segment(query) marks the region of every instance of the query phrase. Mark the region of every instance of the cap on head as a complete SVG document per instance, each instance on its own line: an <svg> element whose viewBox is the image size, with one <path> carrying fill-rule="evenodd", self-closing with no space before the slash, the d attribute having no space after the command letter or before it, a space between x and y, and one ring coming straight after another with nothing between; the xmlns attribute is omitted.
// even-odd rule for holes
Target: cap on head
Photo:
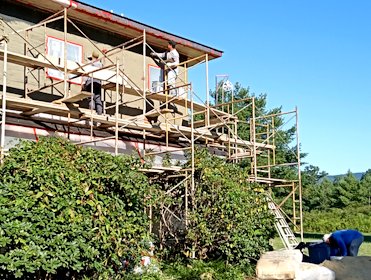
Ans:
<svg viewBox="0 0 371 280"><path fill-rule="evenodd" d="M88 57L88 59L98 59L99 57L99 53L95 50L94 49L91 55L91 56Z"/></svg>
<svg viewBox="0 0 371 280"><path fill-rule="evenodd" d="M323 239L324 243L325 242L331 237L331 233L327 234L324 234Z"/></svg>
<svg viewBox="0 0 371 280"><path fill-rule="evenodd" d="M174 48L176 47L176 43L172 40L169 40L168 43L170 45Z"/></svg>

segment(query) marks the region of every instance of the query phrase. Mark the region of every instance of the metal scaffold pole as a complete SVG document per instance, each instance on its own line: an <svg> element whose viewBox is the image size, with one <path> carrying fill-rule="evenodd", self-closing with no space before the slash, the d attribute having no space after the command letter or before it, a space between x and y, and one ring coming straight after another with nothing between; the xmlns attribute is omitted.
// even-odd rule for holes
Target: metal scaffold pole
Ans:
<svg viewBox="0 0 371 280"><path fill-rule="evenodd" d="M64 81L63 79L64 85L64 93L63 91L64 96L68 96L69 95L68 90L68 83L67 64L67 35L68 29L67 31L68 25L67 16L68 16L67 12L67 8L64 8L64 56L63 54L64 62Z"/></svg>
<svg viewBox="0 0 371 280"><path fill-rule="evenodd" d="M146 110L146 90L147 92L146 85L146 30L143 30L143 115L145 118Z"/></svg>
<svg viewBox="0 0 371 280"><path fill-rule="evenodd" d="M297 214L296 210L297 212L296 205L296 187L295 182L292 182L292 211L293 213L292 218L294 219L292 219L295 231L296 229L297 231L297 223L296 225L297 219Z"/></svg>
<svg viewBox="0 0 371 280"><path fill-rule="evenodd" d="M208 60L209 62L208 54L206 54L205 57L205 61L206 79L206 105L207 109L206 116L206 126L210 126L210 108L209 91L209 69Z"/></svg>
<svg viewBox="0 0 371 280"><path fill-rule="evenodd" d="M196 205L195 200L195 177L194 179L195 171L195 154L194 135L194 100L193 96L192 85L191 86L190 96L191 100L191 195L192 205L192 209L195 209ZM195 258L195 248L193 248L192 251L192 258Z"/></svg>
<svg viewBox="0 0 371 280"><path fill-rule="evenodd" d="M146 119L146 111L147 101L146 97L147 89L147 77L146 72L147 74L146 63L146 49L147 45L146 36L146 31L144 28L143 33L143 121L147 120ZM143 147L145 147L146 137L146 131L147 130L143 129ZM145 148L143 148L143 153L145 157ZM124 82L123 84L123 89L124 87Z"/></svg>
<svg viewBox="0 0 371 280"><path fill-rule="evenodd" d="M5 136L6 116L6 102L7 82L7 60L8 50L7 52L8 45L7 38L3 38L4 49L3 68L3 86L2 101L1 122L1 139L0 143L1 155L1 163L3 162L5 145Z"/></svg>
<svg viewBox="0 0 371 280"><path fill-rule="evenodd" d="M301 241L303 241L303 218L302 191L301 172L301 163L300 148L299 129L298 109L296 106L295 110L296 118L296 138L297 142L296 146L297 150L297 154L298 172L298 184L299 194L299 198L300 226L300 231Z"/></svg>
<svg viewBox="0 0 371 280"><path fill-rule="evenodd" d="M255 97L253 97L252 100L252 108L251 127L251 139L253 158L252 156L253 164L252 162L253 168L253 172L255 182L257 179L257 164L256 137L255 131L256 129L256 123L255 125L256 120L255 116L256 112L255 107Z"/></svg>
<svg viewBox="0 0 371 280"><path fill-rule="evenodd" d="M188 194L189 196L189 191L188 180L185 180L184 184L185 188L185 219L185 226L187 230L188 228L189 223L188 216L188 207L189 199ZM185 171L185 178L188 178L188 171Z"/></svg>
<svg viewBox="0 0 371 280"><path fill-rule="evenodd" d="M116 65L116 87L115 114L115 154L117 157L118 153L118 136L119 128L118 124L119 112L119 93L120 95L119 83L118 79L119 79L120 68L120 64L117 58Z"/></svg>

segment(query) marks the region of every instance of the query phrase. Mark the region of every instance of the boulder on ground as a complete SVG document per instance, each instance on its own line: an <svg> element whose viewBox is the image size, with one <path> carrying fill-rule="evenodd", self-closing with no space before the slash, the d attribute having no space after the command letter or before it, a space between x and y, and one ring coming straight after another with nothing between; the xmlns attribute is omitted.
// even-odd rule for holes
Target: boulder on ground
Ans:
<svg viewBox="0 0 371 280"><path fill-rule="evenodd" d="M336 276L336 280L371 280L371 256L360 256L358 257L345 257L339 260L333 260L329 261L327 260L321 265L330 269L335 272Z"/></svg>
<svg viewBox="0 0 371 280"><path fill-rule="evenodd" d="M320 265L309 263L301 263L299 269L299 271L296 276L295 280L335 280L335 273L331 270L327 268Z"/></svg>
<svg viewBox="0 0 371 280"><path fill-rule="evenodd" d="M295 279L295 275L298 273L300 265L302 261L302 253L298 250L283 250L279 251L274 251L268 252L262 255L257 264L256 270L257 278L261 280L280 280Z"/></svg>

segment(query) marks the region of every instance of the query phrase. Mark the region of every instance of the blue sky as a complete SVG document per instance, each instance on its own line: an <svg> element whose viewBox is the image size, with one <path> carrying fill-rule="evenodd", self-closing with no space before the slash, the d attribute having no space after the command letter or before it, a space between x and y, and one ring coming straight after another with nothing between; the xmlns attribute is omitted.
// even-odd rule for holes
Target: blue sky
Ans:
<svg viewBox="0 0 371 280"><path fill-rule="evenodd" d="M306 161L331 174L345 173L349 169L354 172L361 172L371 168L371 123L371 1L313 0L275 0L185 1L117 1L85 0L85 2L114 12L153 26L216 48L224 51L223 58L210 62L210 84L214 86L215 74L229 74L231 82L239 82L256 94L267 93L269 108L282 106L284 111L289 111L298 106L300 114L300 135L302 146L302 151L308 153Z"/></svg>

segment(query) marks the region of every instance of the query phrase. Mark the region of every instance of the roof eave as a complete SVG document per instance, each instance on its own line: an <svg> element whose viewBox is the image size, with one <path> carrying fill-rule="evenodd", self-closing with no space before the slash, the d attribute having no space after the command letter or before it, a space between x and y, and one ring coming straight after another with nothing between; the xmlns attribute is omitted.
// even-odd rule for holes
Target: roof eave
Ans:
<svg viewBox="0 0 371 280"><path fill-rule="evenodd" d="M102 24L112 23L112 26L105 26L112 31L123 36L129 36L123 31L131 29L132 37L139 36L146 30L147 39L148 43L159 47L163 47L165 41L172 40L178 44L179 48L179 52L184 54L189 58L193 58L203 54L209 54L209 60L221 57L223 52L219 50L173 34L136 21L87 4L80 1L73 1L74 5L69 7L69 13L72 18L81 22L85 22L94 27L102 28ZM62 8L62 5L51 0L47 1L31 0L15 0L16 2L42 10L49 12L56 12ZM83 18L84 15L87 18Z"/></svg>

